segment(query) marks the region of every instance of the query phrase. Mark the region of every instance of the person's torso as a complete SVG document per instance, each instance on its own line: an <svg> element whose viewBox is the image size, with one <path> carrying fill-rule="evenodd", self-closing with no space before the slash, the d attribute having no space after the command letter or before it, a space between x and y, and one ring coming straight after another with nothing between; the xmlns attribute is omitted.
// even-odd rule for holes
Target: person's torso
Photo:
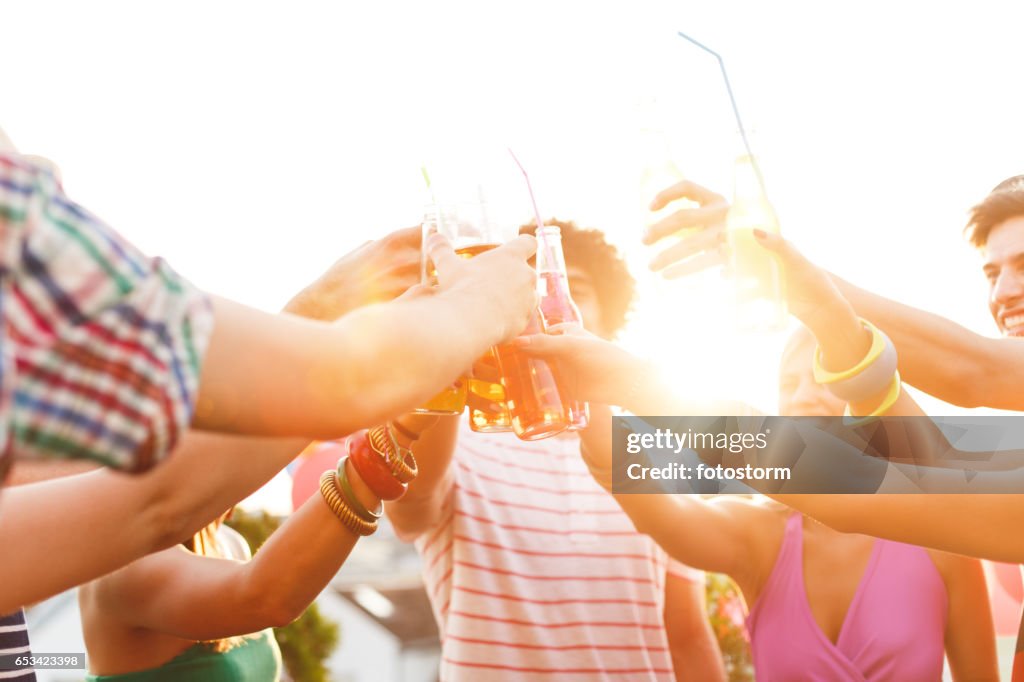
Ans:
<svg viewBox="0 0 1024 682"><path fill-rule="evenodd" d="M803 530L799 513L787 519L783 542L771 573L748 618L754 664L759 681L785 680L848 680L882 682L941 679L948 600L944 582L926 550L909 545L876 539L834 642L826 636L815 619L808 601L804 572Z"/></svg>
<svg viewBox="0 0 1024 682"><path fill-rule="evenodd" d="M554 438L532 443L517 442L511 435L462 434L453 462L454 486L442 524L416 542L424 561L428 592L443 636L441 680L494 680L595 678L672 680L673 676L663 621L666 554L648 538L639 534L614 500L593 481L579 457L576 438Z"/></svg>

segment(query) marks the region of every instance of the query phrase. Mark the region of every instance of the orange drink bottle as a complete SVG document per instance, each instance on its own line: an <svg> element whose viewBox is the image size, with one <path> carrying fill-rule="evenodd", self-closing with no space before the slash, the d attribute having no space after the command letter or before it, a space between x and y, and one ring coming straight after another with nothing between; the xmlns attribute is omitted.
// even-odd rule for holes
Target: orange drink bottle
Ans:
<svg viewBox="0 0 1024 682"><path fill-rule="evenodd" d="M521 440L535 440L555 435L567 429L569 425L559 389L559 383L555 366L539 358L527 356L509 344L495 346L513 430ZM544 333L544 327L540 313L536 311L521 334L530 335Z"/></svg>

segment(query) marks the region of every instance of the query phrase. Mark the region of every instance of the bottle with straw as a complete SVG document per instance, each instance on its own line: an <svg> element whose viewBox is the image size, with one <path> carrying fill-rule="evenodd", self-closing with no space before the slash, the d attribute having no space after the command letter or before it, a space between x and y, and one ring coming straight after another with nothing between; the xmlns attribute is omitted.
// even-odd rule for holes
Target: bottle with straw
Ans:
<svg viewBox="0 0 1024 682"><path fill-rule="evenodd" d="M502 345L495 348L506 394L513 430L521 440L534 440L554 435L567 429L570 424L570 415L563 398L556 366L543 360L526 356L509 345ZM533 206L538 228L539 251L549 257L552 252L543 230L543 224L527 174L513 152L508 150L523 173ZM523 335L530 335L546 332L544 322L539 309L531 317Z"/></svg>

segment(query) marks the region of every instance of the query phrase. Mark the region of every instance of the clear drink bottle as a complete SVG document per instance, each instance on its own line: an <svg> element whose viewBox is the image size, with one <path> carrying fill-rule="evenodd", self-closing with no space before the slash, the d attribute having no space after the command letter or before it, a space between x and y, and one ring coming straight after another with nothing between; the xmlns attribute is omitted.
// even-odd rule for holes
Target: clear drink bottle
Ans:
<svg viewBox="0 0 1024 682"><path fill-rule="evenodd" d="M753 230L759 229L771 234L780 234L780 226L774 209L764 193L754 158L744 153L737 157L734 167L734 186L733 201L726 220L727 239L730 251L730 268L734 286L738 328L746 331L773 332L785 327L786 312L783 268L777 256L762 246L753 235Z"/></svg>

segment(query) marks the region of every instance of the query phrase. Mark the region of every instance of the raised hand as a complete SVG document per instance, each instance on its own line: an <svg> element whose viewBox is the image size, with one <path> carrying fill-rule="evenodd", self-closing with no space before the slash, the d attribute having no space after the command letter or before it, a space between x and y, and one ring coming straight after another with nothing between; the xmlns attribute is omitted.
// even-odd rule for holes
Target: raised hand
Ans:
<svg viewBox="0 0 1024 682"><path fill-rule="evenodd" d="M496 342L504 342L516 336L525 328L530 315L537 307L536 278L535 270L526 262L536 252L536 241L531 235L521 235L503 245L469 259L459 257L442 235L432 235L427 245L428 255L437 270L439 295L451 292L464 296L473 302L473 314L491 316L500 326L500 333Z"/></svg>
<svg viewBox="0 0 1024 682"><path fill-rule="evenodd" d="M650 268L672 279L686 276L707 268L722 264L725 259L724 245L725 221L730 206L724 197L702 186L690 181L682 181L658 193L650 206L651 211L659 210L676 201L686 200L697 205L682 208L650 226L642 237L645 244L654 244L667 237L685 232L678 241L659 253L650 263Z"/></svg>
<svg viewBox="0 0 1024 682"><path fill-rule="evenodd" d="M395 230L380 239L369 241L344 256L313 282L296 295L288 304L284 310L307 317L328 321L334 320L357 308L367 305L392 300L420 282L420 226Z"/></svg>

